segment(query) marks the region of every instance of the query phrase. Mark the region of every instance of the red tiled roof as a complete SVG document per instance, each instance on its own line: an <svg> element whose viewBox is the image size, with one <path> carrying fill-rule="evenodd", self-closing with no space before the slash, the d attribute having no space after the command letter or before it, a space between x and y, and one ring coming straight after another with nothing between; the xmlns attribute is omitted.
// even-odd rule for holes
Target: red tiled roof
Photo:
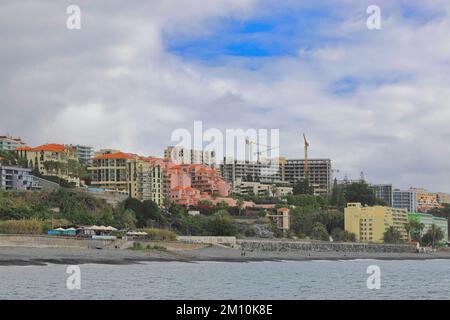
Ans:
<svg viewBox="0 0 450 320"><path fill-rule="evenodd" d="M30 151L33 149L30 147L19 147L14 150L16 151Z"/></svg>
<svg viewBox="0 0 450 320"><path fill-rule="evenodd" d="M108 159L135 159L136 157L136 155L128 153L118 152L116 153L114 153L102 155L92 158L95 160Z"/></svg>
<svg viewBox="0 0 450 320"><path fill-rule="evenodd" d="M25 147L19 147L14 150L16 151L26 151L39 152L43 151L58 152L64 152L68 149L66 146L59 144L44 144L46 145L42 145L32 148L27 146Z"/></svg>

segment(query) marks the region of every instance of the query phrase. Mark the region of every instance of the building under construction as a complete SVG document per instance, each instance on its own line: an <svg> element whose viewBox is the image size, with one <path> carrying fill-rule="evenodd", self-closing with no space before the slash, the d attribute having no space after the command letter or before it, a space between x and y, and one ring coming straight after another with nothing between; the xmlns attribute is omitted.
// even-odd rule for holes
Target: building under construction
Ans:
<svg viewBox="0 0 450 320"><path fill-rule="evenodd" d="M222 177L233 185L237 180L246 181L255 181L265 183L281 184L285 185L287 184L294 185L297 181L305 179L305 159L290 159L280 158L276 160L255 162L232 160L225 160L221 165L221 169ZM330 193L333 179L330 159L308 159L308 170L309 183L313 188L316 195L325 195Z"/></svg>
<svg viewBox="0 0 450 320"><path fill-rule="evenodd" d="M221 173L223 178L234 186L237 181L258 182L292 186L299 181L307 180L314 191L315 195L326 195L330 193L331 189L332 176L331 159L308 159L308 149L310 145L306 138L305 134L303 134L304 155L304 159L287 159L283 158L267 159L261 160L260 155L274 149L278 149L278 147L273 148L269 146L260 144L246 139L246 144L249 152L247 161L229 160L225 158L221 166ZM257 161L253 161L253 154L257 154ZM256 146L257 152L253 153L253 146ZM258 150L262 145L263 151Z"/></svg>

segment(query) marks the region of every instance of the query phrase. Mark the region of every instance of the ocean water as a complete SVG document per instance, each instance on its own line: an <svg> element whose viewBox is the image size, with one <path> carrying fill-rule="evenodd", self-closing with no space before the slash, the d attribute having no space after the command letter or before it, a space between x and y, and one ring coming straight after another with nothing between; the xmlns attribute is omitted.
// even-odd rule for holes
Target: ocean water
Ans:
<svg viewBox="0 0 450 320"><path fill-rule="evenodd" d="M201 262L195 263L173 262L149 262L131 265L108 265L90 264L80 265L80 289L68 289L66 283L69 275L65 265L27 266L0 266L0 299L450 299L450 260L398 261L354 260L352 261L260 262L239 263L235 262ZM367 289L367 268L373 264L380 268L381 289Z"/></svg>

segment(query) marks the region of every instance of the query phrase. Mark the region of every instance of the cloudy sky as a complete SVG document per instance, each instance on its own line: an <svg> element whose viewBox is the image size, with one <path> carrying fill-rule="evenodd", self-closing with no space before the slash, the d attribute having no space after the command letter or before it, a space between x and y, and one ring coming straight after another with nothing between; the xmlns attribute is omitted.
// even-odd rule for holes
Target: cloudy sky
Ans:
<svg viewBox="0 0 450 320"><path fill-rule="evenodd" d="M399 187L422 186L434 191L450 191L450 2L446 0L343 0L339 1L197 0L106 1L70 0L2 0L0 15L0 133L22 136L31 146L48 142L86 144L96 147L118 148L128 152L160 156L165 146L171 144L171 133L178 128L193 129L193 120L202 120L204 128L280 128L281 154L290 157L302 157L301 133L306 132L310 141L310 156L331 158L341 177L357 178L362 170L369 181L377 183L390 182ZM82 10L80 31L66 29L67 6L77 4ZM374 3L381 8L382 21L381 30L368 30L366 8Z"/></svg>

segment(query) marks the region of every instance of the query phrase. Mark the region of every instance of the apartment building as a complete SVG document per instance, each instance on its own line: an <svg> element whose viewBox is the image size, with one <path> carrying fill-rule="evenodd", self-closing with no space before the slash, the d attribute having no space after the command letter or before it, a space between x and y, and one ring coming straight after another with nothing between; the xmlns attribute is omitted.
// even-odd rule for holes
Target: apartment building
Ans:
<svg viewBox="0 0 450 320"><path fill-rule="evenodd" d="M91 178L91 183L94 187L121 192L127 194L131 197L141 200L152 200L162 207L164 200L164 192L163 183L164 179L162 169L156 158L148 158L129 153L118 152L116 153L108 153L94 157L92 160L92 166L88 167Z"/></svg>
<svg viewBox="0 0 450 320"><path fill-rule="evenodd" d="M382 243L383 241L385 231L392 226L396 228L401 233L403 241L407 241L409 237L406 230L406 226L408 222L408 214L406 209L400 209L381 206L364 207L359 203L348 203L344 213L344 218L345 230L349 232L354 233L358 242L369 242Z"/></svg>
<svg viewBox="0 0 450 320"><path fill-rule="evenodd" d="M178 204L189 206L198 204L199 201L207 201L214 197L227 197L230 192L230 185L225 181L222 178L217 170L206 165L198 164L175 164L172 162L165 160L164 163L165 192L170 202L174 202Z"/></svg>
<svg viewBox="0 0 450 320"><path fill-rule="evenodd" d="M370 187L374 192L376 198L385 201L386 203L389 207L393 207L394 199L393 188L392 184L374 184L370 185Z"/></svg>
<svg viewBox="0 0 450 320"><path fill-rule="evenodd" d="M420 236L422 236L434 225L438 227L442 230L444 234L444 238L442 240L443 243L447 243L449 239L448 236L448 219L447 219L440 217L436 217L430 214L415 212L413 213L409 213L408 218L412 221L423 224L424 228L421 233Z"/></svg>
<svg viewBox="0 0 450 320"><path fill-rule="evenodd" d="M68 147L72 147L76 149L78 160L80 163L86 166L90 166L92 163L92 159L94 155L94 151L92 147L88 146L80 145L71 145Z"/></svg>
<svg viewBox="0 0 450 320"><path fill-rule="evenodd" d="M40 190L41 188L38 181L31 175L31 169L14 166L5 166L0 164L0 190Z"/></svg>
<svg viewBox="0 0 450 320"><path fill-rule="evenodd" d="M186 148L179 146L168 146L164 151L164 158L177 164L203 164L212 167L216 167L216 160L215 151L197 150Z"/></svg>
<svg viewBox="0 0 450 320"><path fill-rule="evenodd" d="M76 148L59 144L46 144L32 148L30 147L20 147L15 149L14 151L18 156L27 160L29 168L38 170L40 174L50 176L56 176L66 180L70 183L73 183L77 186L81 185L78 177L70 171L71 168L70 163L71 161L78 162L78 158Z"/></svg>
<svg viewBox="0 0 450 320"><path fill-rule="evenodd" d="M409 212L417 212L417 197L415 192L411 190L403 190L395 189L393 192L393 207L396 208L403 208L407 210Z"/></svg>
<svg viewBox="0 0 450 320"><path fill-rule="evenodd" d="M0 150L11 151L13 151L18 148L27 146L27 144L19 137L14 137L7 135L2 135L4 136L0 136Z"/></svg>

